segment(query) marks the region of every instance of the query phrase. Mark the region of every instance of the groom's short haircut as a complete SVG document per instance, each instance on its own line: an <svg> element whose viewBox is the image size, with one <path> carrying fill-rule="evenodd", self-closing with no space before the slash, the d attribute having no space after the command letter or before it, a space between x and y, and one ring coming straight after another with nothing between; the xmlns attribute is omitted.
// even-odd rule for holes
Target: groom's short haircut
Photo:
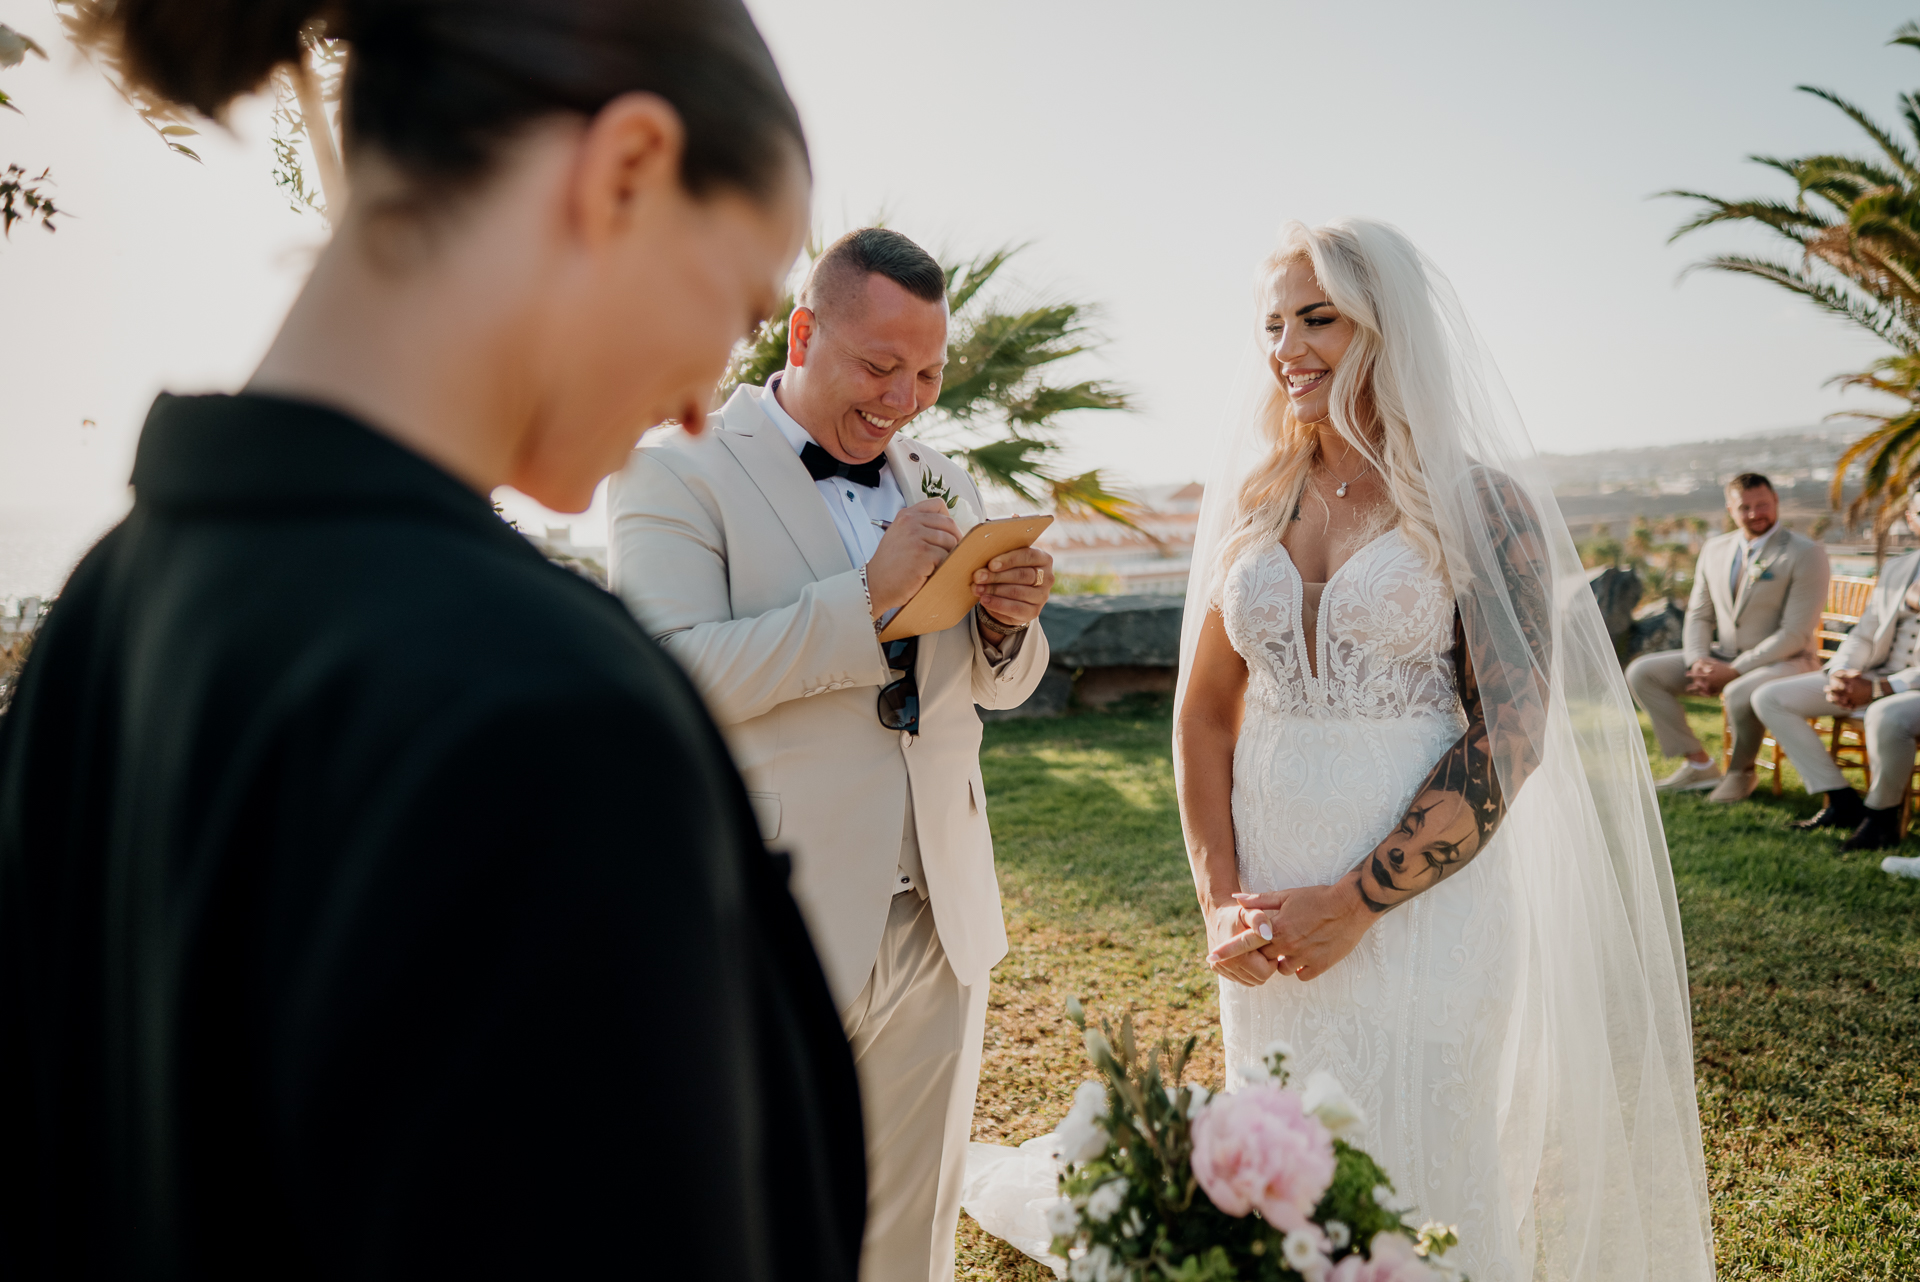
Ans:
<svg viewBox="0 0 1920 1282"><path fill-rule="evenodd" d="M898 285L913 296L927 302L943 301L946 291L946 275L937 261L908 237L888 228L870 227L849 232L828 246L814 262L799 295L799 303L822 317L854 297L868 275L878 274Z"/></svg>
<svg viewBox="0 0 1920 1282"><path fill-rule="evenodd" d="M1750 489L1765 488L1773 492L1775 488L1767 476L1754 472L1746 472L1734 476L1725 487L1728 493L1743 492Z"/></svg>

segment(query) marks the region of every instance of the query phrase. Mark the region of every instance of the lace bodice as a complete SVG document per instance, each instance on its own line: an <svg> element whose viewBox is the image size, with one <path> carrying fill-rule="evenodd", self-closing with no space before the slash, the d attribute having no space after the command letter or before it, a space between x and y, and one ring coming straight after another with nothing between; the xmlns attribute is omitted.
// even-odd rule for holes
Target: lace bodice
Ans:
<svg viewBox="0 0 1920 1282"><path fill-rule="evenodd" d="M1249 666L1248 707L1290 716L1389 719L1429 713L1449 718L1457 716L1458 700L1452 655L1454 606L1445 584L1395 529L1377 537L1337 569L1321 592L1313 663L1307 663L1307 630L1303 625L1303 582L1285 548L1276 544L1241 555L1224 579L1220 604L1228 638Z"/></svg>

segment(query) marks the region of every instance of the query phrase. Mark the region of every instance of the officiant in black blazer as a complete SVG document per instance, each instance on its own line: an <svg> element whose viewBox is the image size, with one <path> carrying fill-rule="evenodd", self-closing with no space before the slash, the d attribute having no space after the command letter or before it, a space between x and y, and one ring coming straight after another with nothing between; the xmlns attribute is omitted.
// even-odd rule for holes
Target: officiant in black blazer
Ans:
<svg viewBox="0 0 1920 1282"><path fill-rule="evenodd" d="M491 490L507 482L555 507L579 511L647 425L673 415L693 424L735 338L770 306L806 229L806 151L776 71L737 0L620 4L501 0L484 23L401 4L352 0L327 12L354 39L346 109L354 201L246 395L159 399L139 440L132 513L80 563L40 636L0 730L0 1275L6 1278L689 1277L852 1282L861 1238L865 1183L857 1086L835 1009L777 859L764 853L744 789L698 694L612 596L544 559L492 511ZM298 51L304 7L122 0L105 18L138 84L211 114Z"/></svg>

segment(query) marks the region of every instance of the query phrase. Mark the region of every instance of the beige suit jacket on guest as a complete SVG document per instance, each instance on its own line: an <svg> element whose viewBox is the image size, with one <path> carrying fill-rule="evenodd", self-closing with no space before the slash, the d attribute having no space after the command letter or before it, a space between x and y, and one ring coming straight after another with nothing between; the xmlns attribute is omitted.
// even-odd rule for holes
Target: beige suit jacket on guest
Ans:
<svg viewBox="0 0 1920 1282"><path fill-rule="evenodd" d="M877 690L889 677L860 582L817 485L760 404L764 388L738 389L701 437L666 429L645 438L609 488L612 584L642 623L690 673L729 740L768 843L793 855L793 886L836 999L843 1009L859 994L874 961L894 893L909 787L927 891L945 954L961 984L978 983L1008 950L978 760L983 728L974 704L1003 709L1023 702L1043 676L1050 652L1038 623L1029 628L1016 655L994 671L970 616L952 628L920 638L916 672L921 699L919 736L883 729L876 715ZM919 502L928 471L979 509L978 491L964 469L918 441L896 436L885 455L907 502Z"/></svg>
<svg viewBox="0 0 1920 1282"><path fill-rule="evenodd" d="M1706 541L1698 558L1683 631L1683 653L1689 664L1715 654L1742 672L1818 653L1817 632L1828 595L1830 568L1825 546L1777 525L1764 539L1757 556L1735 591L1730 581L1735 557L1739 554L1739 535L1730 532Z"/></svg>
<svg viewBox="0 0 1920 1282"><path fill-rule="evenodd" d="M1828 672L1843 669L1898 677L1909 686L1920 680L1920 667L1911 666L1898 671L1884 672L1891 656L1904 595L1920 570L1920 551L1913 551L1887 561L1881 571L1858 622L1841 643L1827 665Z"/></svg>

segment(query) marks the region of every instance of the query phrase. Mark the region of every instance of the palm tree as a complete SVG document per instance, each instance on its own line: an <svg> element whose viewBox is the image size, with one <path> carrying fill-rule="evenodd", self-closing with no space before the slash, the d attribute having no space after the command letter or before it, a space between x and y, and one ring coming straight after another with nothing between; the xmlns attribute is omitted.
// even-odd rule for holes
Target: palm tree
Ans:
<svg viewBox="0 0 1920 1282"><path fill-rule="evenodd" d="M1074 410L1122 410L1131 408L1127 393L1099 381L1051 382L1049 366L1099 346L1091 325L1095 312L1088 304L1056 301L1018 307L984 290L1021 247L1005 247L975 258L944 264L951 321L945 382L934 410L934 430L977 478L1033 502L1048 501L1057 511L1090 511L1134 528L1135 503L1110 489L1100 470L1067 475L1052 462L1059 449L1060 416ZM776 305L775 316L739 347L716 393L717 406L741 383L763 383L786 364L791 292ZM815 257L821 246L812 243L807 257Z"/></svg>
<svg viewBox="0 0 1920 1282"><path fill-rule="evenodd" d="M1833 380L1843 386L1870 388L1899 399L1901 407L1885 414L1849 413L1871 424L1868 432L1844 451L1836 465L1831 494L1833 508L1840 509L1847 471L1864 459L1865 484L1845 510L1849 526L1868 513L1881 550L1920 469L1920 92L1901 98L1902 135L1881 126L1863 110L1829 90L1803 85L1800 90L1832 104L1864 131L1879 154L1865 158L1825 153L1790 160L1758 155L1749 159L1785 174L1797 187L1793 200L1756 199L1731 201L1689 190L1661 193L1704 202L1705 209L1675 232L1673 239L1711 224L1744 223L1765 227L1797 247L1797 256L1784 260L1742 255L1718 255L1694 266L1755 276L1776 283L1878 337L1893 350L1865 369ZM1889 43L1920 49L1920 22L1901 26Z"/></svg>

